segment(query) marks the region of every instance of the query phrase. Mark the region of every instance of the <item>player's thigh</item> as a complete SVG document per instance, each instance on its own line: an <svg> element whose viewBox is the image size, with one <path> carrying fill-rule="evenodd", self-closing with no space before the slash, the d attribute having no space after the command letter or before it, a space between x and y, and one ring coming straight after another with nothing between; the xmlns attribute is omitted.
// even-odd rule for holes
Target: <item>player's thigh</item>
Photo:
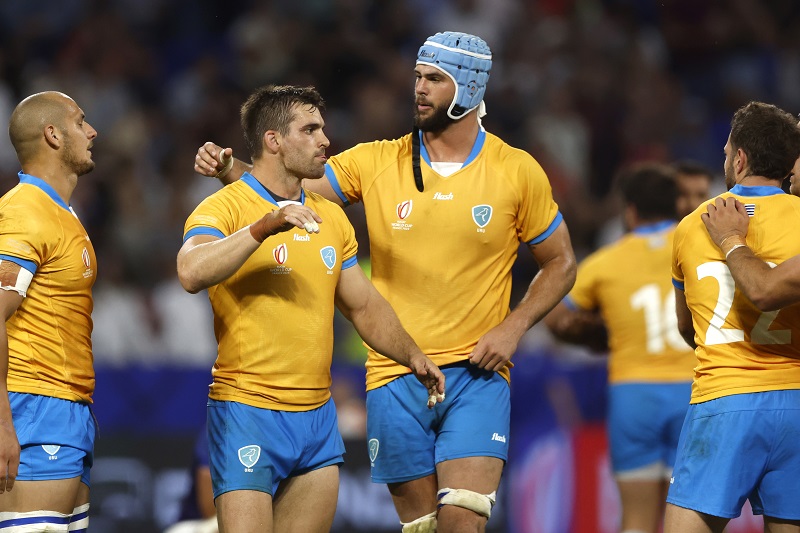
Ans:
<svg viewBox="0 0 800 533"><path fill-rule="evenodd" d="M273 506L274 528L276 532L321 533L330 531L333 521L338 497L339 477L339 466L333 465L311 471L301 475L288 478L281 483L276 493Z"/></svg>
<svg viewBox="0 0 800 533"><path fill-rule="evenodd" d="M681 507L668 503L665 512L664 533L722 533L730 519L705 514L689 509Z"/></svg>
<svg viewBox="0 0 800 533"><path fill-rule="evenodd" d="M219 525L220 533L273 533L273 503L271 495L265 492L253 490L233 490L220 495L215 500Z"/></svg>
<svg viewBox="0 0 800 533"><path fill-rule="evenodd" d="M435 474L407 481L387 484L401 522L410 522L420 517L434 512L436 508L438 485L438 477Z"/></svg>
<svg viewBox="0 0 800 533"><path fill-rule="evenodd" d="M490 494L498 489L505 462L495 457L479 457L475 456L444 461L436 465L439 484L439 488L465 489L482 494Z"/></svg>
<svg viewBox="0 0 800 533"><path fill-rule="evenodd" d="M764 529L765 533L800 533L800 521L796 520L786 520L778 519L764 515Z"/></svg>
<svg viewBox="0 0 800 533"><path fill-rule="evenodd" d="M654 532L658 530L658 525L661 521L663 511L665 490L663 480L648 480L650 481L616 480L622 505L622 530L643 531Z"/></svg>
<svg viewBox="0 0 800 533"><path fill-rule="evenodd" d="M81 488L86 486L81 483L81 478L79 476L69 479L48 480L36 481L17 481L11 491L5 492L0 496L0 512L29 512L42 510L51 511L67 515L71 515L76 505Z"/></svg>

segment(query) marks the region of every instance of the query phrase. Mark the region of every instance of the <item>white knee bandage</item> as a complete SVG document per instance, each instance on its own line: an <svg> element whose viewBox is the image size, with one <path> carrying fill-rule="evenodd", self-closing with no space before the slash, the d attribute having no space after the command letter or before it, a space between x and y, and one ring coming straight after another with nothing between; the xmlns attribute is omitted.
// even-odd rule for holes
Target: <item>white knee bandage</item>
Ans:
<svg viewBox="0 0 800 533"><path fill-rule="evenodd" d="M69 521L68 531L78 533L86 532L88 530L89 520L89 511L90 503L85 504L74 508L74 509Z"/></svg>
<svg viewBox="0 0 800 533"><path fill-rule="evenodd" d="M8 532L19 533L67 533L68 529L69 515L50 511L42 510L22 513L8 512L0 512L0 533Z"/></svg>
<svg viewBox="0 0 800 533"><path fill-rule="evenodd" d="M418 518L408 523L401 522L402 528L402 533L435 533L437 524L436 511Z"/></svg>
<svg viewBox="0 0 800 533"><path fill-rule="evenodd" d="M496 491L486 495L464 489L457 489L445 488L439 490L437 495L438 499L438 509L445 505L453 505L468 509L487 518L491 517L491 511L496 499Z"/></svg>

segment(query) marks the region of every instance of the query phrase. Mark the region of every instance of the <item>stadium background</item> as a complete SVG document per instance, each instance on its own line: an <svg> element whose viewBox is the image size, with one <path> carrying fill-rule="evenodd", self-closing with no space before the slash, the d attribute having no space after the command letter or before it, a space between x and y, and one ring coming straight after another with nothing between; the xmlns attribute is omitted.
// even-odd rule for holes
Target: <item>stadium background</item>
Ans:
<svg viewBox="0 0 800 533"><path fill-rule="evenodd" d="M98 377L95 409L101 428L93 479L92 532L159 531L175 519L178 501L187 484L192 441L201 424L214 347L205 296L185 294L177 283L174 264L186 215L218 185L192 172L193 157L200 143L214 139L244 154L237 108L253 87L268 83L315 84L329 103L325 116L333 154L358 142L399 136L410 130L413 58L424 37L444 29L480 34L495 52L484 126L513 145L530 151L547 170L580 258L615 235L619 203L609 189L616 169L635 161L693 158L721 174L724 144L732 111L753 98L775 103L794 113L800 110L800 5L792 0L384 0L225 1L190 0L3 0L0 4L0 114L7 119L18 99L40 90L60 90L74 97L99 133L95 148L96 170L81 179L72 202L93 239L99 260L94 341ZM511 454L490 530L518 533L614 532L618 505L604 450L605 371L603 359L557 344L538 326L526 336L515 359ZM386 488L369 484L363 430L363 350L345 321L338 321L334 373L336 400L349 446L335 531L398 531ZM9 142L0 142L0 188L4 192L15 184L18 165ZM514 269L516 298L536 270L526 251ZM359 208L348 209L360 235L362 261L368 257L368 242ZM758 520L742 519L733 531L757 531Z"/></svg>

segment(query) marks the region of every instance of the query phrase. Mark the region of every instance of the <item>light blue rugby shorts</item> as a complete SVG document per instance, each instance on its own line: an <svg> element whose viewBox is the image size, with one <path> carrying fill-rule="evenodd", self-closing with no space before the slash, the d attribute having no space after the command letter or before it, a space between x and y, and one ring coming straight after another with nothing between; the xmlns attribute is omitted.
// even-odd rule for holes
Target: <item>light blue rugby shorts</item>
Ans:
<svg viewBox="0 0 800 533"><path fill-rule="evenodd" d="M773 391L731 395L690 406L683 428L667 501L672 504L714 516L729 518L739 517L744 501L749 498L754 513L787 520L800 520L800 390Z"/></svg>
<svg viewBox="0 0 800 533"><path fill-rule="evenodd" d="M627 383L613 384L609 388L608 431L611 459L613 471L617 474L621 474L658 463L668 468L673 468L680 433L690 401L692 381L672 383Z"/></svg>
<svg viewBox="0 0 800 533"><path fill-rule="evenodd" d="M233 490L256 490L274 495L279 485L283 480L325 467L343 463L344 444L339 432L334 402L330 400L320 407L309 411L293 412L263 409L236 402L208 400L208 415L209 458L214 497Z"/></svg>
<svg viewBox="0 0 800 533"><path fill-rule="evenodd" d="M436 464L449 460L468 457L494 457L507 461L510 432L510 388L508 383L499 373L482 370L465 361L441 367L446 377L446 400L432 409L427 408L428 391L413 375L403 376L367 393L367 429L372 481L376 483L402 482L424 477L435 472Z"/></svg>
<svg viewBox="0 0 800 533"><path fill-rule="evenodd" d="M97 430L97 426L89 404L34 394L9 392L9 398L14 424L21 449L19 471L17 480L32 481L68 479L80 476L83 484L90 485L90 469L93 463L93 451Z"/></svg>

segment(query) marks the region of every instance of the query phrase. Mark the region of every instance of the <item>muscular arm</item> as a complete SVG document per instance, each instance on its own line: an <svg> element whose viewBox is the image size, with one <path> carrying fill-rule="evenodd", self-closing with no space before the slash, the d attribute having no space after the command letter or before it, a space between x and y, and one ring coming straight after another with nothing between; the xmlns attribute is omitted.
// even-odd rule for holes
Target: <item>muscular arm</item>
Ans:
<svg viewBox="0 0 800 533"><path fill-rule="evenodd" d="M727 264L738 288L760 311L771 311L800 302L800 256L796 256L773 268L754 254L746 244L745 238L748 230L749 218L744 207L738 200L717 198L715 202L707 206L707 213L703 213L701 217L713 241L727 257Z"/></svg>
<svg viewBox="0 0 800 533"><path fill-rule="evenodd" d="M438 367L424 354L404 329L394 311L386 300L378 292L364 274L361 268L357 266L342 270L336 292L336 304L345 317L349 319L363 340L379 353L412 370L415 375L430 391L433 387L438 394L444 394L445 386L445 379Z"/></svg>
<svg viewBox="0 0 800 533"><path fill-rule="evenodd" d="M253 166L233 157L233 152L231 148L223 148L211 142L206 142L198 150L195 160L194 170L203 175L219 179L225 186L238 180L244 172L250 172ZM343 206L343 202L335 192L327 178L324 176L318 179L305 179L302 184L305 189L319 194L338 205ZM230 159L232 160L231 167L228 171L224 171Z"/></svg>
<svg viewBox="0 0 800 533"><path fill-rule="evenodd" d="M684 291L675 287L674 291L675 293L676 312L678 323L678 328L681 335L687 344L693 349L697 347L695 340L695 335L691 312L688 307L686 300Z"/></svg>
<svg viewBox="0 0 800 533"><path fill-rule="evenodd" d="M7 290L0 290L0 311L4 318L0 327L0 494L12 490L18 471L20 456L20 448L15 430L8 396L7 381L9 362L8 339L7 335L6 322L22 303L23 298L18 292Z"/></svg>
<svg viewBox="0 0 800 533"><path fill-rule="evenodd" d="M323 222L318 215L305 206L291 204L266 215L258 221L222 239L211 235L197 235L188 239L180 249L177 259L177 270L179 279L184 289L191 293L195 293L219 283L230 277L240 268L267 237L287 230L293 227L305 228L307 224Z"/></svg>
<svg viewBox="0 0 800 533"><path fill-rule="evenodd" d="M563 221L556 230L543 242L529 247L540 268L517 307L507 316L503 322L488 332L481 338L470 356L470 361L481 368L496 371L504 367L515 352L522 335L560 302L573 286L576 275L576 262L566 225Z"/></svg>

